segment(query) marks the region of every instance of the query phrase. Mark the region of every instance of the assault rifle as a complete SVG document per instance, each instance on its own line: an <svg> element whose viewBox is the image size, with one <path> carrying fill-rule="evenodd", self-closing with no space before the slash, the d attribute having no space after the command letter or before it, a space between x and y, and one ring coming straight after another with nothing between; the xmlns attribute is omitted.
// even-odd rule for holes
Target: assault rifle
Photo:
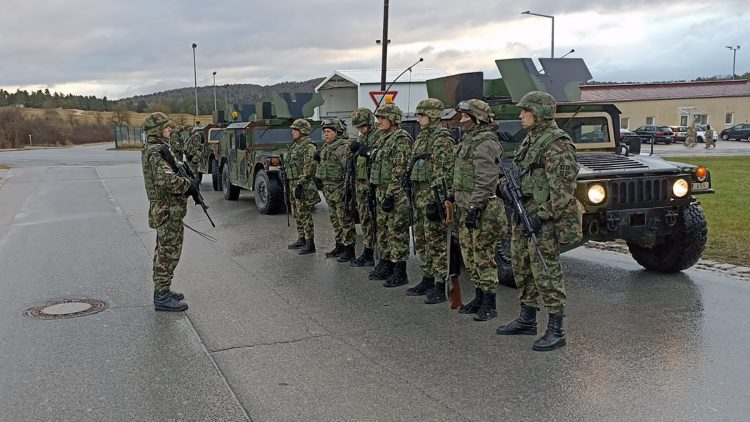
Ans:
<svg viewBox="0 0 750 422"><path fill-rule="evenodd" d="M438 214L439 220L445 224L446 228L446 278L445 282L446 292L446 297L450 297L450 308L455 309L462 306L462 298L459 280L458 279L458 268L452 268L452 227L454 216L453 203L448 199L447 186L445 179L443 179L443 198L442 202L437 186L433 186L434 199Z"/></svg>
<svg viewBox="0 0 750 422"><path fill-rule="evenodd" d="M187 178L195 183L199 183L199 182L192 172L189 166L183 163L178 164L176 161L174 156L169 148L166 144L163 144L159 150L160 155L167 163L173 171L173 172L181 177ZM200 205L213 227L215 227L215 225L207 211L208 207L205 203L202 195L198 189L191 195L196 205Z"/></svg>
<svg viewBox="0 0 750 422"><path fill-rule="evenodd" d="M355 214L356 210L352 207L355 189L355 178L354 176L355 162L357 154L352 152L347 160L344 175L344 190L342 198L344 205L344 214L353 216Z"/></svg>
<svg viewBox="0 0 750 422"><path fill-rule="evenodd" d="M515 177L512 171L507 171L501 161L499 165L503 172L505 179L501 187L504 194L505 198L511 201L513 206L514 214L520 222L524 233L531 238L534 243L538 256L545 270L548 271L546 263L541 253L539 240L537 231L539 231L541 227L535 227L530 218L522 202L523 192L518 181Z"/></svg>
<svg viewBox="0 0 750 422"><path fill-rule="evenodd" d="M289 182L286 170L283 159L281 159L279 169L279 175L282 186L283 196L286 215L287 221L287 226L290 227L290 220L289 215L291 206L290 202L289 191Z"/></svg>
<svg viewBox="0 0 750 422"><path fill-rule="evenodd" d="M404 190L407 196L408 206L408 219L410 242L412 245L412 252L415 256L417 254L415 245L416 243L414 235L414 227L413 198L413 194L411 178L411 174L413 167L418 160L427 158L427 155L422 154L412 158L405 172L401 175L400 183Z"/></svg>

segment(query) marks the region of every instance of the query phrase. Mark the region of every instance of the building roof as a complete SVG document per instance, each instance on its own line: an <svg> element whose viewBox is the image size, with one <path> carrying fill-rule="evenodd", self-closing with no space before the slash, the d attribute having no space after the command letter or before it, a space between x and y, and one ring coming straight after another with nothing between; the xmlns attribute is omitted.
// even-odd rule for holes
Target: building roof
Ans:
<svg viewBox="0 0 750 422"><path fill-rule="evenodd" d="M750 85L747 80L724 80L720 81L710 81L663 83L617 84L605 84L581 85L581 100L587 102L614 102L700 98L742 97L750 95Z"/></svg>
<svg viewBox="0 0 750 422"><path fill-rule="evenodd" d="M381 79L381 69L356 69L354 70L337 70L324 80L316 87L316 92L322 88L345 87L355 87L364 84L371 84L380 83ZM440 69L432 68L414 68L400 77L397 83L420 83L430 79L446 76L446 72ZM405 70L403 69L390 69L386 70L386 83L389 84Z"/></svg>

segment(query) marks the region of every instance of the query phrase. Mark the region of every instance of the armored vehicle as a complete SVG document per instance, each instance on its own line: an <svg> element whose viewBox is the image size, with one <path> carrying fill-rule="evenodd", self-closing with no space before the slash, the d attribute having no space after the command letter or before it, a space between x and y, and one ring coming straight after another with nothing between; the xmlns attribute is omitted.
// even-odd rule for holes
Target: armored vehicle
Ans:
<svg viewBox="0 0 750 422"><path fill-rule="evenodd" d="M251 190L255 192L255 203L259 212L265 214L274 214L285 210L282 184L280 174L283 165L282 156L292 142L290 125L295 119L312 116L314 108L323 103L319 94L282 94L277 96L270 102L265 102L251 108L244 108L249 114L239 116L244 120L231 123L222 130L217 154L213 163L213 168L226 200L237 200L241 189ZM311 121L312 130L310 136L312 140L322 140L319 122Z"/></svg>
<svg viewBox="0 0 750 422"><path fill-rule="evenodd" d="M198 122L194 129L200 136L201 147L200 150L200 157L197 171L199 174L199 179L202 179L203 174L212 174L212 186L215 191L221 190L220 179L218 172L214 171L214 161L218 155L219 143L223 129L224 124L215 121L212 123L205 124Z"/></svg>
<svg viewBox="0 0 750 422"><path fill-rule="evenodd" d="M669 273L687 269L696 263L704 250L707 239L706 221L698 196L713 193L710 173L708 168L664 160L653 155L653 144L650 153L641 151L641 138L632 135L620 141L620 112L614 105L580 102L579 84L592 78L582 59L540 59L546 73L540 75L531 59L496 60L502 79L483 81L481 72L449 76L428 81L428 95L443 101L447 109L445 124L449 127L458 127L458 118L451 109L462 99L482 98L493 108L504 150L503 165L509 166L515 150L525 136L519 118L520 109L515 105L523 95L532 90L546 91L557 99L556 121L560 128L569 133L577 148L577 159L580 166L576 195L583 209L583 239L579 243L567 246L567 251L589 241L624 240L634 259L646 269ZM496 260L501 284L514 286L509 254L509 239L497 248Z"/></svg>

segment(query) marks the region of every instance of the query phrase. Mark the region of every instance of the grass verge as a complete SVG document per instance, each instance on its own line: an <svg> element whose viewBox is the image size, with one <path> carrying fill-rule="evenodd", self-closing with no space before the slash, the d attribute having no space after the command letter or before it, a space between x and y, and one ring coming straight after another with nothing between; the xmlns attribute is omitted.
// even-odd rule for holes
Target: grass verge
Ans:
<svg viewBox="0 0 750 422"><path fill-rule="evenodd" d="M11 168L7 165L0 163L0 169L8 169Z"/></svg>
<svg viewBox="0 0 750 422"><path fill-rule="evenodd" d="M746 266L750 266L750 250L747 246L750 242L750 229L747 216L750 209L750 185L748 181L748 170L750 166L750 157L678 157L664 158L668 160L705 166L711 171L712 183L715 194L698 196L706 215L708 223L708 241L703 257L721 262Z"/></svg>

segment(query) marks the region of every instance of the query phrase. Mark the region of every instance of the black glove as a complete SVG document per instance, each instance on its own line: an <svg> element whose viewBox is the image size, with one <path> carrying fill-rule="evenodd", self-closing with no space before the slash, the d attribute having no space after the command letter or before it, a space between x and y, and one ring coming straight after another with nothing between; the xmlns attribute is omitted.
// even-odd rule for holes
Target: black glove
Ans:
<svg viewBox="0 0 750 422"><path fill-rule="evenodd" d="M364 145L360 145L358 149L358 153L359 155L364 157L369 158L372 152L368 147Z"/></svg>
<svg viewBox="0 0 750 422"><path fill-rule="evenodd" d="M449 194L446 199L452 203L455 204L456 200L454 195L453 194Z"/></svg>
<svg viewBox="0 0 750 422"><path fill-rule="evenodd" d="M384 212L392 212L394 208L394 198L391 196L386 196L383 200L381 204L381 207Z"/></svg>
<svg viewBox="0 0 750 422"><path fill-rule="evenodd" d="M542 225L542 220L536 215L529 215L528 218L531 226L531 230L529 233L524 226L523 230L527 235L533 233L538 235L540 233Z"/></svg>
<svg viewBox="0 0 750 422"><path fill-rule="evenodd" d="M469 230L473 230L477 228L477 221L479 210L475 207L471 207L468 211L465 220L465 227Z"/></svg>
<svg viewBox="0 0 750 422"><path fill-rule="evenodd" d="M197 182L193 180L189 179L189 186L185 194L189 197L199 192L199 186Z"/></svg>
<svg viewBox="0 0 750 422"><path fill-rule="evenodd" d="M508 203L512 203L513 199L511 194L510 193L507 188L509 186L505 183L503 183L499 185L496 193L505 202Z"/></svg>
<svg viewBox="0 0 750 422"><path fill-rule="evenodd" d="M313 159L317 162L320 163L321 159L319 152L317 152L313 155Z"/></svg>
<svg viewBox="0 0 750 422"><path fill-rule="evenodd" d="M295 187L294 191L294 195L295 199L300 200L302 200L304 196L304 189L302 184L297 184Z"/></svg>
<svg viewBox="0 0 750 422"><path fill-rule="evenodd" d="M430 202L426 204L425 211L426 218L430 221L437 222L435 221L440 221L440 217L439 210L442 204L438 204L434 202Z"/></svg>
<svg viewBox="0 0 750 422"><path fill-rule="evenodd" d="M357 153L361 145L359 142L354 141L354 142L351 143L349 147L351 153Z"/></svg>

